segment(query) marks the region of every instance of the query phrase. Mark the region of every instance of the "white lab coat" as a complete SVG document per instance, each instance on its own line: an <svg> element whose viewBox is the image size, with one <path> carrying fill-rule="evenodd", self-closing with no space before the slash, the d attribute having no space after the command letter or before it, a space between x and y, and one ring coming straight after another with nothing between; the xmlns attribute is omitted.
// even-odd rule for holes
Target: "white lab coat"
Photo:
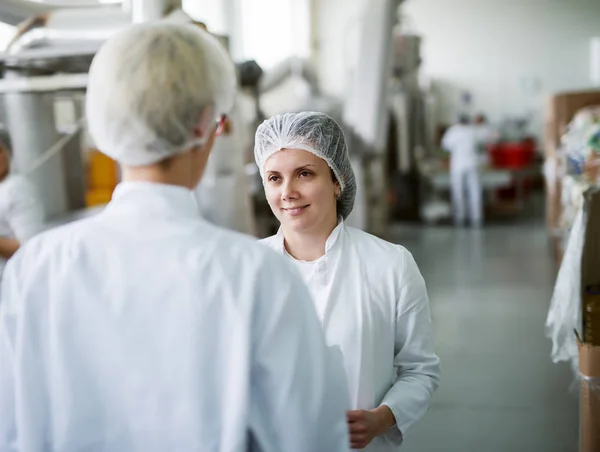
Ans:
<svg viewBox="0 0 600 452"><path fill-rule="evenodd" d="M371 410L385 403L393 413L398 424L384 436L375 439L366 450L370 452L387 452L396 451L408 429L425 414L429 407L431 398L438 385L439 375L439 360L434 351L433 336L428 297L424 281L411 254L404 247L389 243L364 232L347 226L341 221L327 241L325 256L311 264L313 270L308 270L308 263L296 261L312 294L329 346L340 346L344 358L348 379L352 409ZM282 254L286 254L281 229L278 234L262 242Z"/></svg>
<svg viewBox="0 0 600 452"><path fill-rule="evenodd" d="M129 183L118 186L112 202L97 216L41 234L27 243L7 265L0 307L0 452L82 451L91 452L244 451L249 438L264 452L346 451L349 446L345 415L347 396L337 388L343 369L332 364L308 291L291 265L249 238L217 228L200 219L192 192L183 188L157 184Z"/></svg>
<svg viewBox="0 0 600 452"><path fill-rule="evenodd" d="M15 174L11 174L0 182L0 237L16 239L20 242L23 243L41 231L44 219L44 214L42 205L38 194L35 187L23 176ZM0 280L6 264L6 259L0 258Z"/></svg>
<svg viewBox="0 0 600 452"><path fill-rule="evenodd" d="M480 143L480 132L472 125L457 124L449 128L442 140L442 147L451 153L450 161L451 181L451 186L455 223L460 225L464 223L467 211L467 202L469 207L469 219L472 224L479 225L483 222L482 189L479 174L479 168L478 150Z"/></svg>

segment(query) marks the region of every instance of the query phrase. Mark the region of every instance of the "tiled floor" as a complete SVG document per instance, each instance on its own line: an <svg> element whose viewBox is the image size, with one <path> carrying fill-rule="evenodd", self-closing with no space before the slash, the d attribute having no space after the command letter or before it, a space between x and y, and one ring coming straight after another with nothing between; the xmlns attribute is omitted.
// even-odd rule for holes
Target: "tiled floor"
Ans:
<svg viewBox="0 0 600 452"><path fill-rule="evenodd" d="M414 254L428 285L437 338L437 349L442 361L442 382L429 412L424 419L407 434L403 452L575 452L577 448L578 422L578 399L569 389L573 376L568 365L554 365L550 359L551 342L545 337L544 325L555 276L555 270L542 221L522 221L519 225L498 225L479 230L456 230L450 227L395 227L392 234L395 242L403 244Z"/></svg>

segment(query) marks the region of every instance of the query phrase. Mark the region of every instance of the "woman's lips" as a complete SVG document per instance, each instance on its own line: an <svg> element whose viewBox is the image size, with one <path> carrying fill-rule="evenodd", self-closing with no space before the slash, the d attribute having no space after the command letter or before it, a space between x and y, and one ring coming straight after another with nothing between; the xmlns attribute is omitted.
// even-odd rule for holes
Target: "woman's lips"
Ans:
<svg viewBox="0 0 600 452"><path fill-rule="evenodd" d="M283 210L288 214L291 216L297 216L302 214L309 206L310 205L306 205L306 206L295 207L291 208L284 208Z"/></svg>

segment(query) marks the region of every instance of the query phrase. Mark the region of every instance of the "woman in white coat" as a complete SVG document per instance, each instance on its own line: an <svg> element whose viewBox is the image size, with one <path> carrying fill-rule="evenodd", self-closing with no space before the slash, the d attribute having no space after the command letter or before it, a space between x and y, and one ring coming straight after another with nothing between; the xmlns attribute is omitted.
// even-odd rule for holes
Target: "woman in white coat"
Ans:
<svg viewBox="0 0 600 452"><path fill-rule="evenodd" d="M322 113L304 112L273 117L259 127L256 134L255 159L263 179L266 195L271 209L282 225L277 235L264 240L267 245L285 256L297 266L310 290L329 345L341 348L348 377L352 410L348 414L352 448L381 452L396 451L410 426L426 413L439 379L439 358L434 354L433 337L428 298L424 281L411 254L404 248L345 225L344 220L353 208L356 184L342 130L334 120Z"/></svg>
<svg viewBox="0 0 600 452"><path fill-rule="evenodd" d="M18 250L22 244L36 234L41 231L44 218L42 204L35 187L27 178L11 171L11 164L12 148L9 135L4 130L0 130L0 278L1 280L6 263Z"/></svg>
<svg viewBox="0 0 600 452"><path fill-rule="evenodd" d="M89 133L100 150L120 163L123 178L107 207L100 214L47 232L32 239L9 261L1 287L0 318L0 451L125 452L235 452L249 450L297 452L345 452L349 449L346 416L348 392L343 390L344 368L332 361L308 291L289 262L249 238L215 227L201 219L193 194L205 168L223 118L230 108L237 83L233 64L217 41L196 27L159 22L131 27L112 37L95 56L88 78L87 111Z"/></svg>

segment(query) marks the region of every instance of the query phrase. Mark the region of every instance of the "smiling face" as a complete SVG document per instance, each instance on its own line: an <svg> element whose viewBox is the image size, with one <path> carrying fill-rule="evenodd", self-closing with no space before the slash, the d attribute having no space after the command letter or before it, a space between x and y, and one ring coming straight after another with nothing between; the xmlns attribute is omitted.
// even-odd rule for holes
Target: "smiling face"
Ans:
<svg viewBox="0 0 600 452"><path fill-rule="evenodd" d="M273 212L281 223L284 231L292 231L298 233L319 233L333 228L337 222L337 214L336 203L340 190L340 186L334 179L330 168L324 160L307 151L292 149L284 149L275 153L266 161L264 169L265 177L265 190L268 202Z"/></svg>

